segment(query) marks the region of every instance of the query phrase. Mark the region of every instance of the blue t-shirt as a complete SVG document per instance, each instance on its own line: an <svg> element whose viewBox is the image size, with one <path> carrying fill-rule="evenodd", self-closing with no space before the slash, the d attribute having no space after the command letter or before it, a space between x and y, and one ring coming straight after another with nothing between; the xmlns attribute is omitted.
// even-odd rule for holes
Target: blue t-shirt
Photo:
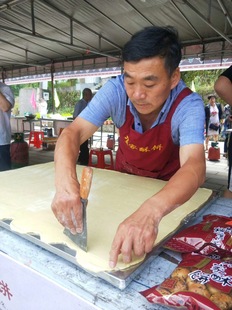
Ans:
<svg viewBox="0 0 232 310"><path fill-rule="evenodd" d="M134 117L134 122L135 130L142 133L142 127L136 110L127 96L124 84L124 75L120 75L108 81L96 94L89 103L87 107L80 113L80 117L92 123L99 128L103 124L105 120L111 117L116 127L119 128L124 124L126 115L126 105L128 104ZM181 146L189 144L204 144L204 127L205 117L204 104L201 96L196 93L192 93L181 101L176 110L173 116L171 125L173 142L176 144ZM184 82L181 79L178 84L171 92L152 127L156 126L164 122L172 104L177 96L186 86Z"/></svg>

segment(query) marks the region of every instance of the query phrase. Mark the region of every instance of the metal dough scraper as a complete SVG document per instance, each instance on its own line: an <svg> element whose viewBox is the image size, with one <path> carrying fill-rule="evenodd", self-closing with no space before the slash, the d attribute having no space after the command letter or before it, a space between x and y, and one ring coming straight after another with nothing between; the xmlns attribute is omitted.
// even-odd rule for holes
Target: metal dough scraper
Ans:
<svg viewBox="0 0 232 310"><path fill-rule="evenodd" d="M80 194L82 205L82 213L83 229L81 233L72 234L69 229L65 228L64 230L64 234L65 234L76 244L83 250L87 253L87 216L86 211L91 184L92 183L93 169L90 167L84 167L82 173L80 185Z"/></svg>

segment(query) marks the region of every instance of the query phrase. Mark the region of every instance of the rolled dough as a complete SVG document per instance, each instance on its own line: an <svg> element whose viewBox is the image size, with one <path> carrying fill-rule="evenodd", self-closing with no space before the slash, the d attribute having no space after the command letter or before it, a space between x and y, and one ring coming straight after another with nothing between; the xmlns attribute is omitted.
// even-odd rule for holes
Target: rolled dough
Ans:
<svg viewBox="0 0 232 310"><path fill-rule="evenodd" d="M51 203L55 193L54 182L54 162L44 164L26 167L20 169L8 171L0 174L1 191L0 204L0 220L10 219L12 221L10 225L11 230L24 234L39 235L41 241L47 244L64 244L77 252L76 258L77 264L92 272L109 271L108 263L110 247L119 224L139 207L141 203L158 191L165 185L164 181L130 175L108 170L94 168L92 186L90 192L87 210L88 244L88 253L84 252L67 237L63 232L64 228L56 219L51 209ZM160 223L158 236L156 243L162 240L173 231L177 229L182 219L199 208L208 200L213 191L206 189L199 189L195 195L186 203L165 217ZM131 264L124 264L120 257L116 269L125 269L142 261L144 258L134 258ZM77 173L80 178L83 167L77 165Z"/></svg>

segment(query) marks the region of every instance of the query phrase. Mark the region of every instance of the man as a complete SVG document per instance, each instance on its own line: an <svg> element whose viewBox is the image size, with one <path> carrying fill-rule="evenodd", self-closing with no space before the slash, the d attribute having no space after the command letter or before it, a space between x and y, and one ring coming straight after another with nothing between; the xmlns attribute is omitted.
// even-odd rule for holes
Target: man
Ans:
<svg viewBox="0 0 232 310"><path fill-rule="evenodd" d="M216 103L216 97L213 93L208 96L209 103L205 108L205 116L206 128L206 132L205 149L208 150L208 146L210 138L213 137L214 141L214 142L218 142L219 137L220 123L221 118L222 120L223 112L220 103ZM211 126L216 126L212 128L211 127Z"/></svg>
<svg viewBox="0 0 232 310"><path fill-rule="evenodd" d="M214 86L215 90L220 98L222 99L228 104L232 107L232 66L231 66L223 72L216 81ZM228 175L228 188L224 193L223 195L224 197L232 199L232 140L231 133L229 138L228 153L229 168ZM229 116L228 121L232 123L232 116Z"/></svg>
<svg viewBox="0 0 232 310"><path fill-rule="evenodd" d="M10 145L11 141L11 128L10 124L11 110L13 108L14 104L14 96L9 86L1 82L0 83L0 171L3 171L11 169Z"/></svg>
<svg viewBox="0 0 232 310"><path fill-rule="evenodd" d="M92 98L92 93L91 89L87 88L85 88L82 93L82 97L84 97L76 103L73 115L74 120L77 116L78 116L87 105L90 101ZM78 163L81 165L88 165L89 159L89 154L88 139L80 145L80 151L78 159Z"/></svg>
<svg viewBox="0 0 232 310"><path fill-rule="evenodd" d="M136 256L140 256L151 251L157 236L159 221L166 215L189 199L204 181L205 177L204 132L204 105L199 95L188 90L180 77L179 65L181 58L181 48L176 31L171 27L149 27L135 34L124 47L122 54L124 67L124 74L108 81L93 98L86 108L69 127L65 129L57 145L55 154L56 184L56 192L52 205L52 209L59 222L70 229L73 234L82 231L81 208L79 193L79 184L76 178L75 160L79 150L79 145L94 133L110 115L120 133L120 141L116 159L116 169L120 171L150 177L169 180L161 191L149 198L130 216L119 225L110 251L109 266L114 269L120 252L125 263L130 263L133 251ZM76 217L71 217L72 212Z"/></svg>

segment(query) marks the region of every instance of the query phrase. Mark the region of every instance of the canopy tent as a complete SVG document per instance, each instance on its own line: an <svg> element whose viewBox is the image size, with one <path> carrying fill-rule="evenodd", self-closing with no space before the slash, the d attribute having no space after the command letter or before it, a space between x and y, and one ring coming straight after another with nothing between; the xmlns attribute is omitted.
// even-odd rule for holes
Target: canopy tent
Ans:
<svg viewBox="0 0 232 310"><path fill-rule="evenodd" d="M2 80L10 80L26 76L42 76L48 74L58 75L64 72L79 72L83 70L98 70L121 67L121 61L120 56L123 45L128 41L132 34L147 26L156 25L171 25L177 28L183 45L182 53L183 55L182 64L189 65L218 62L221 66L232 62L232 17L232 0L65 0L0 0L0 37L1 47L0 64Z"/></svg>

